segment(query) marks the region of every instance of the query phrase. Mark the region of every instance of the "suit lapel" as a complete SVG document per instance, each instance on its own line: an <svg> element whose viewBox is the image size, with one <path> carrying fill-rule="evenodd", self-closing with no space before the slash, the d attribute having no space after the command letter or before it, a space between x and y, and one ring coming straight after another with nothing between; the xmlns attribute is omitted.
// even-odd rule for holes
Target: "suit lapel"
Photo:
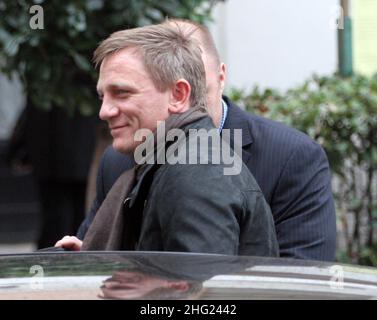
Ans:
<svg viewBox="0 0 377 320"><path fill-rule="evenodd" d="M228 112L226 120L224 124L224 129L242 129L242 159L245 164L248 162L251 156L251 144L253 143L253 139L249 122L244 116L245 111L241 110L238 106L232 103L227 97L223 97L224 101L228 104ZM232 143L233 145L233 140Z"/></svg>

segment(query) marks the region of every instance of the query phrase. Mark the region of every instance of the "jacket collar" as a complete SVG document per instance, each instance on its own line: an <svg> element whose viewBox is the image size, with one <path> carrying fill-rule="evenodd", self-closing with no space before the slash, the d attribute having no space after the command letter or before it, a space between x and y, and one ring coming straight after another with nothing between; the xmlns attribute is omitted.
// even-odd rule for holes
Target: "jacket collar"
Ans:
<svg viewBox="0 0 377 320"><path fill-rule="evenodd" d="M140 166L137 165L136 176L136 184L125 200L125 202L129 202L129 207L133 206L140 195L144 198L148 197L146 194L142 194L143 191L148 190L153 181L154 174L161 165L162 164L155 163L153 164L144 164ZM178 127L185 131L186 135L187 135L189 129L192 128L207 126L213 126L212 121L209 116L204 113L200 112L192 113L190 119L187 115L183 115L187 118L185 123L183 120L177 127ZM172 142L168 142L165 146L166 151ZM155 153L155 160L157 159L157 155ZM169 126L165 129L169 131Z"/></svg>
<svg viewBox="0 0 377 320"><path fill-rule="evenodd" d="M244 163L247 163L251 155L250 151L247 147L253 143L253 139L249 122L245 116L245 111L244 111L230 100L227 96L223 96L223 100L225 101L228 106L228 112L227 117L225 121L223 129L242 129L242 143L243 153L242 158ZM129 205L132 207L133 206L140 191L146 184L151 183L150 179L151 177L159 166L155 164L146 165L146 166L139 178L137 183L128 197L130 201Z"/></svg>
<svg viewBox="0 0 377 320"><path fill-rule="evenodd" d="M146 164L142 173L138 179L136 184L129 194L124 202L125 204L128 200L129 202L129 207L132 207L135 203L139 194L139 196L141 195L141 191L146 189L148 190L152 182L154 173L158 169L159 165L157 164ZM148 195L145 195L145 199L146 197Z"/></svg>

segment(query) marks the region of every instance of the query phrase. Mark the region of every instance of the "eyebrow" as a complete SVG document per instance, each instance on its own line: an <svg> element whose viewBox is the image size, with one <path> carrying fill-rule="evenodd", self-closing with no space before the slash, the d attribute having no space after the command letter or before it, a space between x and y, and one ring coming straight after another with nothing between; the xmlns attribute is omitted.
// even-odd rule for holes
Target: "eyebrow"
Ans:
<svg viewBox="0 0 377 320"><path fill-rule="evenodd" d="M108 85L108 88L112 90L122 89L125 90L132 90L133 87L130 85L124 82L117 82L119 83L115 83ZM100 87L98 85L97 88L97 93L100 95L102 95L102 91Z"/></svg>

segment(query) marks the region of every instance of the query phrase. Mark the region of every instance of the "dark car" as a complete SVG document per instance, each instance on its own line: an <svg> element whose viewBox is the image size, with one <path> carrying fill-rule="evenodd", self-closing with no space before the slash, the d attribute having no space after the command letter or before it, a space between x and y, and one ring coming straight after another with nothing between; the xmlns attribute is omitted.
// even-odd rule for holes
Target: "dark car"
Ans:
<svg viewBox="0 0 377 320"><path fill-rule="evenodd" d="M0 299L212 299L377 299L377 269L358 266L286 259L217 255L159 252L59 252L55 253L43 253L0 255Z"/></svg>

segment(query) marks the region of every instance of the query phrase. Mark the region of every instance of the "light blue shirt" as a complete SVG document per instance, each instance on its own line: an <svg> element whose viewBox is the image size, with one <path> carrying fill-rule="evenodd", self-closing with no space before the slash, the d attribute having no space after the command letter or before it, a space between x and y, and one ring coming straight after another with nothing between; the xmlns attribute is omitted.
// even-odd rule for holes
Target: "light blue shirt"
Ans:
<svg viewBox="0 0 377 320"><path fill-rule="evenodd" d="M220 134L222 130L227 117L228 111L228 106L224 100L222 100L222 116L219 128L218 127Z"/></svg>

